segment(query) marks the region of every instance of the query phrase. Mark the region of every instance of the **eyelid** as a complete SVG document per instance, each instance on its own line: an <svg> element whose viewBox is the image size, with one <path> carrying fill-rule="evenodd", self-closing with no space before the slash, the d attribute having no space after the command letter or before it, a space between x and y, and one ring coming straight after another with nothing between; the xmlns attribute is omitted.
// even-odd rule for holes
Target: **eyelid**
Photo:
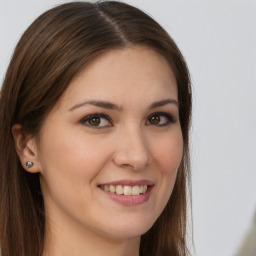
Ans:
<svg viewBox="0 0 256 256"><path fill-rule="evenodd" d="M156 112L151 114L150 114L147 119L146 121L146 125L159 126L157 127L161 126L160 127L169 125L170 124L175 123L177 120L178 119L174 117L174 115L164 112ZM162 116L168 119L168 122L164 124L147 124L150 118L154 117L152 116Z"/></svg>
<svg viewBox="0 0 256 256"><path fill-rule="evenodd" d="M95 113L86 116L80 120L80 123L87 126L87 127L95 129L102 129L112 127L114 126L113 123L112 119L107 115L102 113ZM169 125L176 122L177 120L177 118L173 115L169 113L163 112L154 112L147 117L146 121L146 125L160 127ZM105 119L109 123L108 125L98 126L91 125L87 123L89 121L94 118L101 118ZM155 116L161 116L167 119L167 120L168 121L163 124L155 124L149 123L149 119Z"/></svg>
<svg viewBox="0 0 256 256"><path fill-rule="evenodd" d="M96 114L91 114L86 116L80 120L80 124L81 123L91 128L96 129L100 129L108 127L112 127L113 125L111 118L107 115L102 113L94 113ZM94 118L103 118L107 120L111 125L103 126L95 126L87 124L85 123L87 122L91 119L93 119Z"/></svg>

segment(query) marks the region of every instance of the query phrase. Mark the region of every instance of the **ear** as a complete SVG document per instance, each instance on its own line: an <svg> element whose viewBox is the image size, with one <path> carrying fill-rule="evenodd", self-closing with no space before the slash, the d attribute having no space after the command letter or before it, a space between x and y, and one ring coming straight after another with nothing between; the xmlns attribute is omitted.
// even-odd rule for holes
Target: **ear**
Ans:
<svg viewBox="0 0 256 256"><path fill-rule="evenodd" d="M20 124L15 124L12 128L12 132L14 140L16 151L18 155L22 165L25 170L31 173L35 173L40 172L40 164L38 160L38 151L36 145L35 138L25 134ZM33 165L29 168L26 164L28 161L33 163Z"/></svg>

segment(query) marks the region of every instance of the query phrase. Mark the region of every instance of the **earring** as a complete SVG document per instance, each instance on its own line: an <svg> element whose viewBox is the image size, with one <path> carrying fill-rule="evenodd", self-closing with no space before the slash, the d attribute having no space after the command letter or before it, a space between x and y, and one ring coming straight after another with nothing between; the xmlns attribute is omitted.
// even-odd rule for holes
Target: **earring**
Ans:
<svg viewBox="0 0 256 256"><path fill-rule="evenodd" d="M33 162L29 161L26 162L26 167L29 168L30 168L35 164Z"/></svg>

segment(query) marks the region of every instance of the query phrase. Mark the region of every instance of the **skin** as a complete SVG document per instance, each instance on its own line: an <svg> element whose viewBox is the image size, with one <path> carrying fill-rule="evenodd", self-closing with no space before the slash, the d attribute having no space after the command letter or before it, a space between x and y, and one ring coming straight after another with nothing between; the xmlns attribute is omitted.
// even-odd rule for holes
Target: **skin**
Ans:
<svg viewBox="0 0 256 256"><path fill-rule="evenodd" d="M176 79L170 67L164 58L157 53L145 47L136 46L117 50L112 50L97 58L83 69L71 82L69 86L55 106L45 119L37 141L24 135L19 125L14 126L13 132L16 143L17 151L23 164L27 161L33 161L34 165L30 170L23 166L30 172L40 172L42 190L45 202L46 214L46 244L44 255L64 256L71 255L81 256L90 255L116 255L120 256L139 255L140 236L150 228L162 212L172 192L183 151L183 142L179 118L178 100ZM135 181L145 179L150 180L154 185L148 201L138 205L123 205L115 201L108 196L99 188L100 184L124 179ZM89 101L106 101L119 107L112 108L85 103ZM105 118L96 118L96 122L87 118L90 114L104 114L109 120ZM153 103L164 101L169 100L160 106L151 107ZM172 115L171 122L165 115ZM160 112L165 114L153 114Z"/></svg>

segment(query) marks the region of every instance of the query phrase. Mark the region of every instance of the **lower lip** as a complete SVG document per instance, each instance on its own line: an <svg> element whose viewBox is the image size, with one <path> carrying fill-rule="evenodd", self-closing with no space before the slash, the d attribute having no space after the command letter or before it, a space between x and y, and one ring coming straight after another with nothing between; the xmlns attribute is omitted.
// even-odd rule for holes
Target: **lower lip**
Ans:
<svg viewBox="0 0 256 256"><path fill-rule="evenodd" d="M146 192L146 193L135 196L131 196L121 195L114 193L108 192L101 189L102 193L103 192L109 197L113 200L120 204L127 206L131 206L138 205L142 204L148 201L150 197L151 192L153 188L153 186L149 186Z"/></svg>

